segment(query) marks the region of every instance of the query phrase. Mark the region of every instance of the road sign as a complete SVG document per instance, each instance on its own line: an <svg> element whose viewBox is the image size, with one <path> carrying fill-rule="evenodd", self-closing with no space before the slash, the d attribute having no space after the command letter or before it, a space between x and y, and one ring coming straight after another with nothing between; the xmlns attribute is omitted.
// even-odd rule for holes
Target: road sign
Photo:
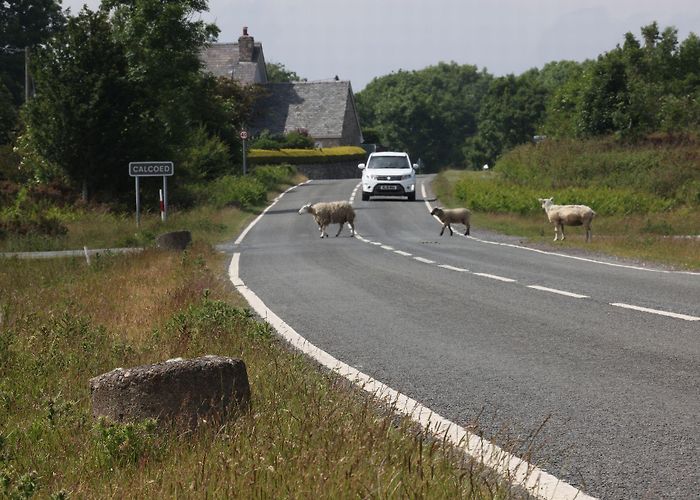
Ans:
<svg viewBox="0 0 700 500"><path fill-rule="evenodd" d="M150 162L129 162L129 175L134 177L143 176L172 176L174 173L174 167L173 162L167 161L154 161Z"/></svg>
<svg viewBox="0 0 700 500"><path fill-rule="evenodd" d="M245 130L241 130L239 135L241 140L246 140L248 137L248 132Z"/></svg>

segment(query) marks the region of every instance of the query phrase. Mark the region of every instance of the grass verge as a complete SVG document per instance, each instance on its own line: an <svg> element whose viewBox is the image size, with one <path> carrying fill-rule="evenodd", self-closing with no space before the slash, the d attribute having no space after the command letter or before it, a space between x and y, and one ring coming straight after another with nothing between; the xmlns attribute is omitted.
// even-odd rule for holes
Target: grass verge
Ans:
<svg viewBox="0 0 700 500"><path fill-rule="evenodd" d="M0 496L11 498L161 498L165 497L336 498L510 498L523 496L457 451L391 413L332 374L324 372L277 340L268 325L254 317L223 274L226 256L214 252L208 241L230 237L250 219L249 213L224 210L212 218L221 217L222 230L195 229L195 246L181 254L151 249L137 255L108 255L94 259L90 265L78 257L45 261L4 260L0 277ZM251 410L233 422L202 427L193 433L159 428L148 422L108 426L92 418L88 379L112 369L156 362L175 357L188 358L214 353L245 360L252 391ZM205 210L189 213L191 227L213 216ZM108 220L100 226L102 232L112 231Z"/></svg>
<svg viewBox="0 0 700 500"><path fill-rule="evenodd" d="M499 183L496 172L479 172L448 170L440 173L433 182L433 189L441 203L447 206L466 206L472 209L472 226L496 231L506 234L526 238L528 242L552 249L574 249L579 248L629 259L646 261L687 270L700 270L700 239L696 237L700 226L700 212L684 207L672 210L642 214L612 215L599 214L592 223L593 241L585 244L585 234L581 227L565 227L567 238L562 242L553 242L554 229L537 201L537 193L533 193L528 210L495 212L479 210L470 205L471 192L463 186L490 186L500 191L500 197L509 198L508 189L518 193L512 196L520 200L521 194L518 187L504 187ZM542 192L538 197L553 196L558 200L557 192Z"/></svg>

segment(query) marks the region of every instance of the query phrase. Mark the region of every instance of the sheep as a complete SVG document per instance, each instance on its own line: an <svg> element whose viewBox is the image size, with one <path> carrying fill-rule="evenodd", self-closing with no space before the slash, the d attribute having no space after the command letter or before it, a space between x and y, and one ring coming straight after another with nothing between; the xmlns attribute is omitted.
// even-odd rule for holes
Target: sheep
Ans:
<svg viewBox="0 0 700 500"><path fill-rule="evenodd" d="M336 237L341 233L344 223L347 222L351 230L351 238L355 233L355 229L354 225L355 213L353 208L348 201L334 201L332 202L321 202L313 204L306 204L299 209L298 214L308 213L312 214L319 227L320 237L329 237L325 229L329 224L338 223L339 227Z"/></svg>
<svg viewBox="0 0 700 500"><path fill-rule="evenodd" d="M583 225L586 229L586 243L592 240L591 223L596 214L590 207L583 205L557 205L553 204L553 198L538 198L538 199L548 218L549 222L553 223L555 227L555 236L553 241L557 241L560 234L562 242L565 238L563 225L576 226Z"/></svg>
<svg viewBox="0 0 700 500"><path fill-rule="evenodd" d="M452 237L453 231L451 227L451 223L462 223L466 228L464 235L470 235L470 216L471 214L469 210L465 208L446 209L441 207L436 207L431 212L431 216L437 216L443 224L440 234L442 236L446 227L448 228Z"/></svg>

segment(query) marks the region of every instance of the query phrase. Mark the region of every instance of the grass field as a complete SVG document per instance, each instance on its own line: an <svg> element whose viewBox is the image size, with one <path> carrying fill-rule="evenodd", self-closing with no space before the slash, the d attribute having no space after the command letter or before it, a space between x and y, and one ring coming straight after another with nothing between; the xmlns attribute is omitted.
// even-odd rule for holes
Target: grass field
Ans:
<svg viewBox="0 0 700 500"><path fill-rule="evenodd" d="M524 496L449 446L388 411L331 374L322 371L279 341L268 325L253 316L224 274L227 256L213 251L211 243L231 239L255 214L231 208L174 212L165 228L153 217L147 217L140 232L135 232L133 219L91 214L71 220L68 240L51 243L63 247L109 247L150 241L148 232L187 227L193 231L194 247L181 254L148 249L137 255L102 256L89 263L79 257L46 261L0 260L0 497L7 498L447 498L515 498ZM189 358L207 354L236 357L245 361L252 390L251 410L236 420L220 425L206 425L193 432L155 426L151 422L111 425L92 419L88 379L116 368L158 362L175 357Z"/></svg>
<svg viewBox="0 0 700 500"><path fill-rule="evenodd" d="M585 243L585 231L580 227L565 227L567 238L562 242L553 242L554 228L547 220L544 210L540 208L537 197L554 197L564 203L564 196L557 197L557 191L533 190L527 199L522 199L522 187L504 186L499 181L497 172L483 172L448 170L440 173L432 185L438 198L445 206L466 206L472 208L472 227L494 230L506 234L526 238L529 242L555 249L579 248L625 258L672 266L686 270L700 270L700 210L687 207L642 214L598 214L592 224L593 242ZM463 186L493 189L501 198L516 200L517 206L527 205L527 210L517 210L485 211L471 206L472 192ZM456 190L457 186L462 186L462 192ZM509 190L514 194L509 197Z"/></svg>

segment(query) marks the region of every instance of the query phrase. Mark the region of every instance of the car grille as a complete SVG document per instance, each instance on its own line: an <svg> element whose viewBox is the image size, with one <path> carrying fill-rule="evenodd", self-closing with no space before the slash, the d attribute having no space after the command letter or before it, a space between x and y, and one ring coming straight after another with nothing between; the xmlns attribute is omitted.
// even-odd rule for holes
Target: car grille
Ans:
<svg viewBox="0 0 700 500"><path fill-rule="evenodd" d="M393 180L396 181L401 180L401 176L395 176L397 175L391 176L383 176L379 175L381 176L377 176L377 180L384 181L389 181Z"/></svg>

